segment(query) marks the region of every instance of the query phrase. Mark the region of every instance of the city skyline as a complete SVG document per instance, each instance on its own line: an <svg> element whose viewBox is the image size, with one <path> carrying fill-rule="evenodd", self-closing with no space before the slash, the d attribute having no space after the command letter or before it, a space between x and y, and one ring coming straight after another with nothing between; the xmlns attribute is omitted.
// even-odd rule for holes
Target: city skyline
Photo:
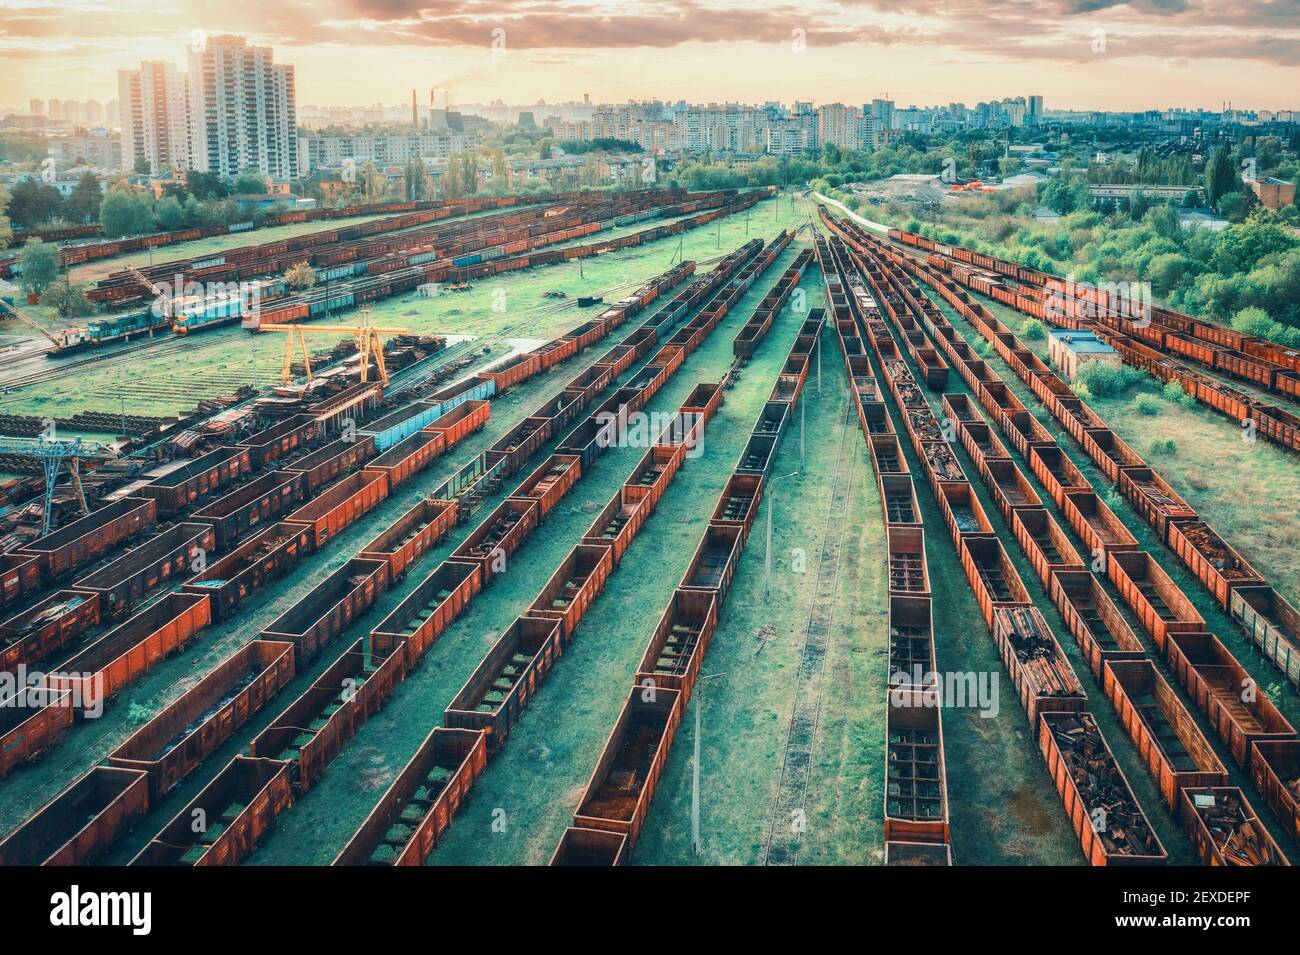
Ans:
<svg viewBox="0 0 1300 955"><path fill-rule="evenodd" d="M1288 91L1300 89L1300 32L1293 3L1264 0L1116 4L1101 0L1058 0L1046 12L1020 0L1005 3L993 19L973 2L868 0L851 6L738 2L704 5L693 2L597 4L574 0L514 8L506 15L476 0L344 0L259 6L240 0L223 5L218 21L204 7L185 1L165 7L139 0L107 6L95 0L79 0L54 6L39 0L0 0L0 71L6 75L6 107L36 99L109 100L116 88L116 70L138 68L140 60L166 60L183 69L191 44L228 32L277 49L280 60L296 67L300 103L343 104L396 101L399 89L449 88L456 103L580 101L587 92L595 103L634 100L859 102L887 94L901 106L994 100L1032 90L1045 96L1053 108L1108 111L1187 108L1289 109ZM370 57L382 58L383 70L357 70Z"/></svg>

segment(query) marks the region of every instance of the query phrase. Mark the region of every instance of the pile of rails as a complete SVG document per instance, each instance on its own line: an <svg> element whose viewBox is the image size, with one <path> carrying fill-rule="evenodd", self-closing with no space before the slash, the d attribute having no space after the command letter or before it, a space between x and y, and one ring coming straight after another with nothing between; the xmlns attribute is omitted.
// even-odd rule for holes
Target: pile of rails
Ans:
<svg viewBox="0 0 1300 955"><path fill-rule="evenodd" d="M708 527L650 640L624 704L576 809L573 825L564 832L550 863L557 866L622 865L638 839L683 712L700 674L701 667L743 549L755 519L777 447L808 373L810 358L824 320L824 311L816 308L809 313L779 377L798 383L792 392L777 385L769 402L785 403L776 432L762 432L765 411L717 503ZM711 398L696 413L684 405L678 416L689 429L703 428ZM635 478L610 504L609 512L636 488ZM602 532L616 539L630 525L630 521ZM720 400L721 386L711 384L712 393Z"/></svg>
<svg viewBox="0 0 1300 955"><path fill-rule="evenodd" d="M925 330L945 351L1080 539L1088 546L1195 703L1203 711L1239 766L1254 773L1256 784L1288 831L1296 825L1295 803L1285 799L1300 750L1295 731L1262 692L1243 699L1239 687L1253 684L1247 672L1213 635L1182 592L1102 501L1052 438L1025 410L986 363L976 358L955 328L933 306L920 313ZM1255 816L1243 792L1229 787L1226 770L1175 691L1166 683L1096 577L1085 569L1068 539L1047 513L1032 488L965 396L947 395L943 410L982 474L1027 559L1034 566L1152 774L1168 808L1183 822L1202 861L1223 861L1223 847L1210 838L1204 816L1218 802L1242 808L1249 819ZM1073 434L1091 414L1012 334L965 302L961 313L989 339L1046 404L1066 403L1053 411ZM1130 473L1111 458L1108 475L1136 478L1135 488L1125 494L1165 540L1165 531L1182 526L1182 541L1206 543L1205 531L1193 512L1172 514L1169 508L1186 506L1139 460ZM850 224L827 216L823 219L864 257L867 276L898 291L912 285L904 257L888 256L884 248ZM1085 741L1090 754L1095 747L1095 726L1061 717L1039 728L1045 754L1068 761L1063 744L1067 737ZM1247 852L1235 860L1256 859L1262 864L1287 864L1263 827L1249 829L1262 851ZM1111 434L1094 445L1116 454ZM1211 588L1226 608L1228 589ZM1209 795L1196 796L1196 787L1209 787ZM926 278L923 264L911 269ZM1142 485L1152 490L1135 499Z"/></svg>
<svg viewBox="0 0 1300 955"><path fill-rule="evenodd" d="M943 244L903 230L890 229L890 239L931 252L924 262L962 285L1021 312L1062 328L1091 330L1113 347L1125 362L1146 371L1161 382L1178 381L1187 395L1239 423L1251 423L1265 439L1291 450L1300 450L1300 419L1293 409L1267 404L1183 363L1188 360L1216 373L1240 380L1293 403L1300 402L1300 354L1279 344L1171 310L1148 305L1137 309L1127 292L1079 285L1054 275L957 246Z"/></svg>

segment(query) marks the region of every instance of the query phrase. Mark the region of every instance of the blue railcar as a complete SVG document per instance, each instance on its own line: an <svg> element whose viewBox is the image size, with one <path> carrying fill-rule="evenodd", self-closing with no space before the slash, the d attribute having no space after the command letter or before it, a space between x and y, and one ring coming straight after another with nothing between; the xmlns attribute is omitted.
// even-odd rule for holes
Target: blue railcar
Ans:
<svg viewBox="0 0 1300 955"><path fill-rule="evenodd" d="M376 449L381 452L420 430L440 417L447 409L441 402L435 401L415 402L375 420L362 429L360 433L373 436Z"/></svg>

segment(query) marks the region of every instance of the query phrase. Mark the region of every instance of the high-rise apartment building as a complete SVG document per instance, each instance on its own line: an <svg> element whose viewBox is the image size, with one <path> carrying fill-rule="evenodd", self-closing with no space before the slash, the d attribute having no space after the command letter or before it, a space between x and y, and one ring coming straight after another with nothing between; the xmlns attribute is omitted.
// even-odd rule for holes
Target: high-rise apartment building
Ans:
<svg viewBox="0 0 1300 955"><path fill-rule="evenodd" d="M34 98L29 101L29 115L34 116L44 116L46 113L46 105L44 99Z"/></svg>
<svg viewBox="0 0 1300 955"><path fill-rule="evenodd" d="M881 98L871 100L870 109L870 114L875 123L875 129L880 130L889 130L897 128L895 116L895 105L893 101Z"/></svg>
<svg viewBox="0 0 1300 955"><path fill-rule="evenodd" d="M862 114L857 108L835 103L821 106L818 111L819 138L821 146L832 144L842 149L855 150L859 148L859 119Z"/></svg>
<svg viewBox="0 0 1300 955"><path fill-rule="evenodd" d="M681 130L672 123L654 121L639 108L610 107L598 109L589 120L561 122L555 128L557 141L574 140L617 139L639 143L645 151L659 153L678 151L682 146Z"/></svg>
<svg viewBox="0 0 1300 955"><path fill-rule="evenodd" d="M190 133L193 169L231 178L253 168L274 179L287 180L297 178L296 96L293 66L274 64L270 47L249 46L242 37L222 36L207 38L190 52L189 64Z"/></svg>
<svg viewBox="0 0 1300 955"><path fill-rule="evenodd" d="M187 169L192 167L188 87L185 77L171 63L164 61L144 61L139 70L119 71L118 82L123 168L130 170L147 168L151 174L168 169Z"/></svg>

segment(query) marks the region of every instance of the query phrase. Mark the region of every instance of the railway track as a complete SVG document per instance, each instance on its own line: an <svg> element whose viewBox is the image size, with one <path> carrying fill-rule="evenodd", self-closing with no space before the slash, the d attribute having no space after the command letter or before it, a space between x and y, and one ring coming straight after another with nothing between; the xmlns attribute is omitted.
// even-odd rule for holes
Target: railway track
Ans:
<svg viewBox="0 0 1300 955"><path fill-rule="evenodd" d="M796 866L806 824L806 798L819 721L826 657L831 638L841 557L848 524L847 513L855 470L855 455L851 453L849 439L853 416L846 406L840 434L831 498L821 542L815 584L796 676L795 699L787 729L782 768L763 861L764 865Z"/></svg>
<svg viewBox="0 0 1300 955"><path fill-rule="evenodd" d="M89 366L106 364L110 367L143 350L153 349L155 354L165 354L179 351L187 347L187 343L182 338L176 339L158 339L126 346L110 353L93 355L60 363L56 368L52 368L0 382L7 388L19 388L62 380ZM188 347L193 348L193 343L188 343Z"/></svg>
<svg viewBox="0 0 1300 955"><path fill-rule="evenodd" d="M150 351L149 358L188 350L191 355L195 349L227 344L228 335L215 336L201 343L192 342L188 336L161 337L131 345L127 345L108 353L99 353L59 363L57 367L45 369L0 381L0 386L11 390L65 380L90 367L100 370L122 364L145 351ZM526 329L537 317L551 315L577 306L577 299L566 299L546 306L539 310L530 310L527 318L497 333L490 339L480 339L477 344L490 344L515 335L522 329ZM635 280L598 291L602 296L636 288L640 283ZM445 358L462 357L474 343L465 343L443 352ZM719 256L698 262L701 267L716 264L726 256ZM24 400L24 396L16 396L0 401L0 406ZM34 356L27 353L12 364L28 364ZM0 361L0 374L3 374L4 363ZM228 333L239 329L225 329Z"/></svg>

